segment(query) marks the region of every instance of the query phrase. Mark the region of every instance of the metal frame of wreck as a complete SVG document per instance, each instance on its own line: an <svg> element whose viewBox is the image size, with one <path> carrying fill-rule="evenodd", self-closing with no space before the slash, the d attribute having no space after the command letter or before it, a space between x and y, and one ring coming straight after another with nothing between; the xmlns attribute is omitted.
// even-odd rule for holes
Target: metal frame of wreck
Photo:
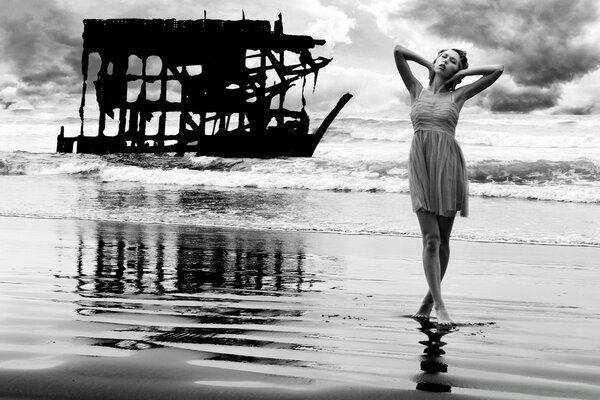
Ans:
<svg viewBox="0 0 600 400"><path fill-rule="evenodd" d="M247 157L310 156L331 122L352 96L345 94L314 134L308 134L309 118L305 110L304 88L307 75L313 73L315 85L318 71L332 60L321 57L314 59L308 50L326 42L306 36L284 34L280 14L272 32L269 21L240 20L230 21L204 19L198 20L126 19L84 20L82 67L83 85L80 111L81 129L78 137L65 137L63 127L57 141L57 152L73 152L75 142L79 153L152 152L174 152L181 155L188 150L200 155ZM99 111L98 136L84 136L84 111L89 58L94 52L100 56L101 63L95 85ZM284 109L285 94L298 79L302 79L302 109L298 111ZM167 113L179 113L179 129L175 135L166 134ZM175 102L167 100L167 85L172 81L179 82L181 101ZM147 75L147 59L155 55L162 61L159 75ZM118 111L118 132L113 136L105 134L106 117L115 118ZM133 54L142 60L141 75L129 73L129 59ZM128 84L142 80L140 93L134 101L128 101ZM159 100L148 100L146 85L160 83ZM286 50L298 54L298 64L286 66L284 58ZM267 86L267 73L270 69L277 74L280 82ZM158 114L157 132L147 132L147 123ZM259 66L249 68L246 63L253 58L260 58ZM271 109L271 100L279 95L279 105ZM231 117L237 113L237 126L230 127ZM188 72L192 65L202 71L195 75Z"/></svg>

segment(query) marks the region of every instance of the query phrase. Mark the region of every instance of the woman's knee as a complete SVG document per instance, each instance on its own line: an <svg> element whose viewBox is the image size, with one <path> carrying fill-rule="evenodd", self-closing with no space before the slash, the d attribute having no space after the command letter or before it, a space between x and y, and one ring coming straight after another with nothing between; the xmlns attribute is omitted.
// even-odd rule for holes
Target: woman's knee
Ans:
<svg viewBox="0 0 600 400"><path fill-rule="evenodd" d="M441 244L441 239L439 235L435 234L431 233L433 234L426 234L423 241L425 250L433 252L438 252Z"/></svg>

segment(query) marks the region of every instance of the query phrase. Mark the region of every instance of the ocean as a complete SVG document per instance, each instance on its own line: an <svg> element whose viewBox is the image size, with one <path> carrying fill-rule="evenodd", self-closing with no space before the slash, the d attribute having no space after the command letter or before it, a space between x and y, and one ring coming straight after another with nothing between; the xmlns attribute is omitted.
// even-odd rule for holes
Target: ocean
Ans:
<svg viewBox="0 0 600 400"><path fill-rule="evenodd" d="M0 305L0 398L85 399L89 398L348 399L377 398L430 399L429 391L444 391L460 398L512 399L599 398L600 358L594 336L600 326L600 295L590 283L599 281L597 261L600 251L600 164L599 121L591 116L463 116L457 132L469 169L471 196L470 216L454 222L450 275L444 278L444 296L457 327L451 330L437 328L435 320L418 322L409 317L418 307L426 289L417 219L411 209L406 167L412 133L408 119L337 118L312 158L276 159L233 159L164 155L108 155L58 154L54 151L61 124L69 137L78 133L79 121L50 113L0 111Z"/></svg>
<svg viewBox="0 0 600 400"><path fill-rule="evenodd" d="M312 158L252 159L227 159L187 155L180 158L169 155L108 155L56 154L56 137L62 124L68 137L79 132L79 120L75 118L58 118L51 113L3 110L0 114L0 188L0 216L15 216L32 218L135 222L283 231L312 231L359 235L366 234L408 236L419 236L419 226L410 205L407 176L407 158L412 136L410 120L406 118L376 118L340 117L334 121ZM452 238L461 240L600 247L600 120L597 116L496 114L466 115L459 122L456 135L468 163L470 186L470 217L456 219ZM86 121L86 129L95 129L95 120ZM315 128L321 121L314 117L310 125Z"/></svg>

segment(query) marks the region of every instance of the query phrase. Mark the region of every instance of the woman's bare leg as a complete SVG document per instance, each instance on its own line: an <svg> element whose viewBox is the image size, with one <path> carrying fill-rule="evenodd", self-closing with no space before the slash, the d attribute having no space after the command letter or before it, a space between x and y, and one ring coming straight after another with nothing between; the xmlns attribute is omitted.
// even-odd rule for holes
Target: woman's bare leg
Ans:
<svg viewBox="0 0 600 400"><path fill-rule="evenodd" d="M449 241L454 221L454 217L437 216L440 233L440 247L439 251L440 271L441 281L444 278L449 261L450 250ZM414 315L414 317L428 319L432 310L434 302L429 290L423 300L420 308Z"/></svg>
<svg viewBox="0 0 600 400"><path fill-rule="evenodd" d="M417 212L423 239L423 263L429 290L424 299L418 311L412 316L415 318L424 319L428 319L434 305L438 316L438 323L444 325L451 325L452 321L449 316L441 295L441 281L447 269L449 257L449 239L455 217L445 217L423 212Z"/></svg>
<svg viewBox="0 0 600 400"><path fill-rule="evenodd" d="M437 216L440 232L440 249L439 253L440 255L441 277L443 279L449 262L450 250L449 242L451 233L453 226L454 221L454 217Z"/></svg>

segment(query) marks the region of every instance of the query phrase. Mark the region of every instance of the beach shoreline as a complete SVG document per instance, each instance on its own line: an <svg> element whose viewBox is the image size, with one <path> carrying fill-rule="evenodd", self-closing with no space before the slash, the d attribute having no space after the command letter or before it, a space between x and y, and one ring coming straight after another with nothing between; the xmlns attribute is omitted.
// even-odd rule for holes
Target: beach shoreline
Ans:
<svg viewBox="0 0 600 400"><path fill-rule="evenodd" d="M600 357L593 334L600 326L600 296L591 285L600 275L594 263L600 254L600 248L454 241L449 273L442 287L457 328L448 333L407 318L416 309L426 288L420 260L420 238L220 228L127 222L0 217L0 322L0 385L3 399L64 398L191 398L200 395L215 398L430 398L431 394L420 389L450 391L452 398L478 399L599 398Z"/></svg>
<svg viewBox="0 0 600 400"><path fill-rule="evenodd" d="M415 239L420 239L420 235L413 233L369 232L349 232L330 230L313 230L300 228L294 229L279 227L264 227L260 228L248 226L239 226L235 227L226 225L207 225L209 224L200 225L180 222L119 220L103 219L76 218L72 217L67 220L85 222L126 224L156 226L170 226L182 229L196 229L202 231L220 230L231 231L243 231L249 234L261 232L270 232L284 234L306 234L310 235L315 234L348 236L381 237ZM521 240L499 239L482 239L463 237L451 237L452 242L468 242L500 245L504 244L508 245L541 246L577 248L600 248L600 244L592 243L579 242L569 243L537 242ZM0 214L0 218L12 218L32 220L64 220L65 218L57 216L53 217L30 215L4 215Z"/></svg>

